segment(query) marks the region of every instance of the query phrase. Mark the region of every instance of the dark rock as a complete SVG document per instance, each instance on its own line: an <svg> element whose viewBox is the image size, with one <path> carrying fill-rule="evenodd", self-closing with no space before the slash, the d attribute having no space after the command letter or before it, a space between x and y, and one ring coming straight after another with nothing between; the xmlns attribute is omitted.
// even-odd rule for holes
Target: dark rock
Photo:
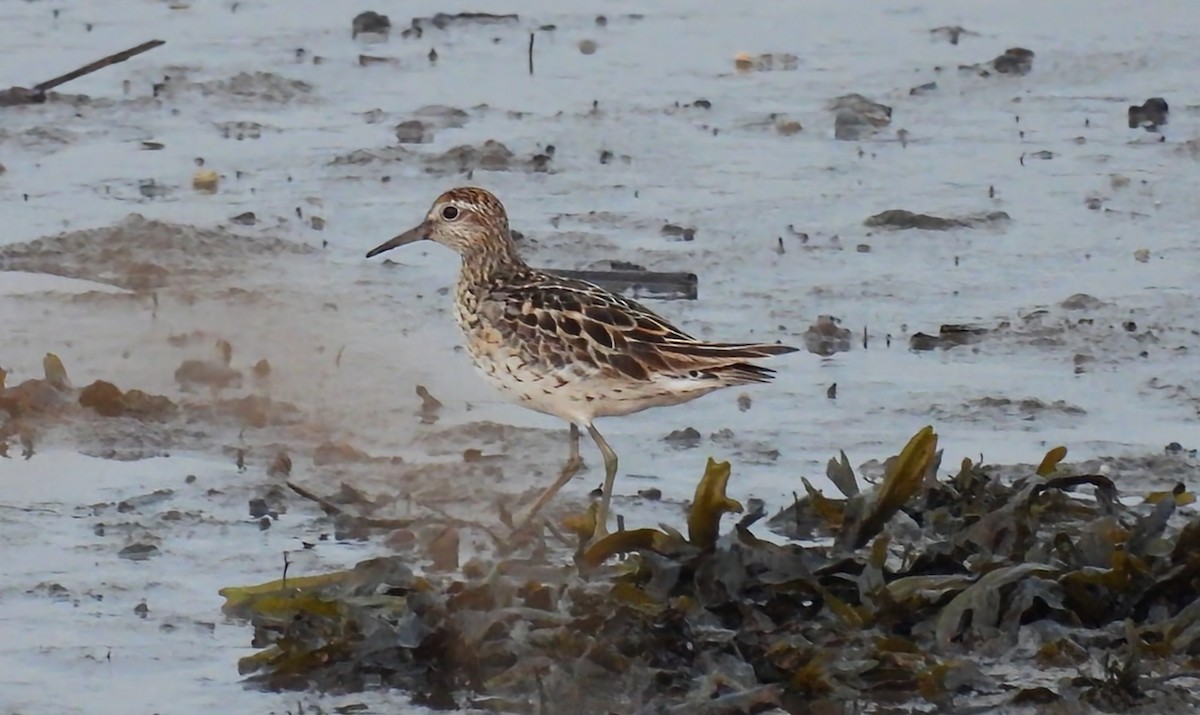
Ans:
<svg viewBox="0 0 1200 715"><path fill-rule="evenodd" d="M957 217L945 218L898 209L893 209L876 214L866 219L863 224L870 227L897 229L946 230L958 228L977 228L982 226L999 224L1010 220L1009 214L1002 211L994 211Z"/></svg>
<svg viewBox="0 0 1200 715"><path fill-rule="evenodd" d="M688 427L683 429L673 431L664 437L663 441L678 449L690 449L698 446L701 439L701 434L695 428Z"/></svg>
<svg viewBox="0 0 1200 715"><path fill-rule="evenodd" d="M123 413L124 407L121 400L122 396L120 389L111 383L103 381L97 381L80 391L79 401L81 406L93 409L103 416L117 416Z"/></svg>
<svg viewBox="0 0 1200 715"><path fill-rule="evenodd" d="M918 96L931 93L937 90L938 86L936 82L931 81L924 84L912 87L909 91L910 96Z"/></svg>
<svg viewBox="0 0 1200 715"><path fill-rule="evenodd" d="M1167 124L1169 116L1169 106L1165 99L1157 96L1146 100L1141 106L1133 105L1128 108L1128 128L1142 127L1151 132L1157 131L1159 127Z"/></svg>
<svg viewBox="0 0 1200 715"><path fill-rule="evenodd" d="M256 224L258 220L254 212L250 212L248 211L233 217L229 220L234 223L245 226L251 226Z"/></svg>
<svg viewBox="0 0 1200 715"><path fill-rule="evenodd" d="M105 417L129 416L142 419L164 419L174 414L177 408L169 399L163 396L152 395L135 389L124 392L111 383L98 380L81 390L79 396L79 404L83 407L91 409Z"/></svg>
<svg viewBox="0 0 1200 715"><path fill-rule="evenodd" d="M250 517L254 519L259 519L272 513L265 499L259 498L254 498L249 500L248 504Z"/></svg>
<svg viewBox="0 0 1200 715"><path fill-rule="evenodd" d="M391 26L390 19L385 15L372 11L365 11L356 16L352 22L352 39L356 39L361 34L373 34L386 35L390 32Z"/></svg>
<svg viewBox="0 0 1200 715"><path fill-rule="evenodd" d="M995 71L1001 74L1009 74L1019 76L1024 76L1032 70L1034 55L1033 51L1023 48L1017 47L1007 49L1004 53L993 59L990 64Z"/></svg>
<svg viewBox="0 0 1200 715"><path fill-rule="evenodd" d="M1071 296L1064 300L1059 306L1066 310L1094 310L1105 305L1103 301L1090 295L1082 293L1078 293Z"/></svg>
<svg viewBox="0 0 1200 715"><path fill-rule="evenodd" d="M428 143L432 138L429 126L419 120L409 120L400 123L394 128L395 135L398 141L403 144L409 144Z"/></svg>
<svg viewBox="0 0 1200 715"><path fill-rule="evenodd" d="M134 543L122 549L118 552L118 557L125 559L136 561L146 560L159 554L159 549L155 546L151 544L139 543Z"/></svg>
<svg viewBox="0 0 1200 715"><path fill-rule="evenodd" d="M662 227L661 231L662 235L684 241L692 241L695 237L696 229L691 227L685 227L673 224L667 224Z"/></svg>

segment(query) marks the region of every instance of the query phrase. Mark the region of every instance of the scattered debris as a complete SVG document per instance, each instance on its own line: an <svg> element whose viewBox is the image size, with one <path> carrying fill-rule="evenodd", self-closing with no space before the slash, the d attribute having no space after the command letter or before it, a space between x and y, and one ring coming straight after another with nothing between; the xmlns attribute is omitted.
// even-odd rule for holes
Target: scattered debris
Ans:
<svg viewBox="0 0 1200 715"><path fill-rule="evenodd" d="M1024 48L1016 47L1007 49L1004 53L984 64L966 65L960 65L959 70L973 72L983 77L991 76L992 71L996 73L1017 76L1023 76L1032 71L1035 54L1030 50Z"/></svg>
<svg viewBox="0 0 1200 715"><path fill-rule="evenodd" d="M945 324L940 326L938 335L934 336L919 332L911 336L909 343L910 349L918 351L926 351L938 349L947 349L976 342L989 332L986 328L971 325Z"/></svg>
<svg viewBox="0 0 1200 715"><path fill-rule="evenodd" d="M198 90L201 95L273 104L282 104L309 99L315 87L306 81L288 79L272 72L254 71L256 72L241 72L227 79L190 84L182 82L176 83L168 83L167 89L171 91Z"/></svg>
<svg viewBox="0 0 1200 715"><path fill-rule="evenodd" d="M358 63L360 67L366 67L376 65L399 65L399 60L392 57L377 56L364 54L358 54Z"/></svg>
<svg viewBox="0 0 1200 715"><path fill-rule="evenodd" d="M755 56L745 52L740 52L735 55L734 62L736 70L743 72L752 71L792 71L798 69L800 62L799 56L788 53L766 53Z"/></svg>
<svg viewBox="0 0 1200 715"><path fill-rule="evenodd" d="M293 463L286 450L280 449L275 456L267 470L268 476L276 478L283 478L285 479L291 475Z"/></svg>
<svg viewBox="0 0 1200 715"><path fill-rule="evenodd" d="M864 139L874 134L877 130L890 124L892 117L892 108L868 99L860 94L849 94L833 99L827 107L835 113L835 139L846 141Z"/></svg>
<svg viewBox="0 0 1200 715"><path fill-rule="evenodd" d="M440 30L445 30L453 26L478 24L479 25L492 25L517 24L521 20L517 14L497 14L477 12L463 12L454 14L444 13L438 13L430 17L416 17L412 19L410 28L404 31L404 36L420 38L425 29L434 28Z"/></svg>
<svg viewBox="0 0 1200 715"><path fill-rule="evenodd" d="M338 464L346 464L366 462L373 459L365 452L346 443L335 443L327 441L322 443L315 449L312 457L314 466L322 466Z"/></svg>
<svg viewBox="0 0 1200 715"><path fill-rule="evenodd" d="M413 112L415 117L438 129L459 128L465 125L469 119L469 114L461 109L444 105L426 105Z"/></svg>
<svg viewBox="0 0 1200 715"><path fill-rule="evenodd" d="M827 315L821 315L804 333L803 338L806 349L811 353L825 357L841 352L845 352L851 349L852 334L850 330L841 326L838 318Z"/></svg>
<svg viewBox="0 0 1200 715"><path fill-rule="evenodd" d="M526 159L520 159L504 144L495 140L487 140L480 146L460 145L442 153L422 154L401 146L388 147L380 150L359 150L337 157L332 161L332 165L360 165L373 163L414 162L424 164L424 169L427 173L440 175L467 174L476 171L504 171L523 170L533 172L550 172L551 156L546 153L535 154Z"/></svg>
<svg viewBox="0 0 1200 715"><path fill-rule="evenodd" d="M216 390L241 387L242 383L242 373L238 370L232 368L222 362L188 359L183 362L174 374L176 380L184 390L194 389L202 387Z"/></svg>
<svg viewBox="0 0 1200 715"><path fill-rule="evenodd" d="M433 397L423 385L417 385L415 389L417 395L421 400L421 405L418 413L422 424L434 424L438 419L438 414L443 405L440 401Z"/></svg>
<svg viewBox="0 0 1200 715"><path fill-rule="evenodd" d="M958 45L961 37L980 37L979 33L967 30L961 26L942 26L931 29L930 33L933 38L946 41L953 45Z"/></svg>

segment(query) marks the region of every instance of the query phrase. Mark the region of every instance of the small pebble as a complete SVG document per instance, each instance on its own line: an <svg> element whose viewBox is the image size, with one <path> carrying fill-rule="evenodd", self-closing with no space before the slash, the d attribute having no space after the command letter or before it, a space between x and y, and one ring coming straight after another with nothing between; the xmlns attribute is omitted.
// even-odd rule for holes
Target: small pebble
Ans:
<svg viewBox="0 0 1200 715"><path fill-rule="evenodd" d="M219 178L217 172L207 169L196 173L193 178L193 188L197 191L207 193L214 193L218 190Z"/></svg>

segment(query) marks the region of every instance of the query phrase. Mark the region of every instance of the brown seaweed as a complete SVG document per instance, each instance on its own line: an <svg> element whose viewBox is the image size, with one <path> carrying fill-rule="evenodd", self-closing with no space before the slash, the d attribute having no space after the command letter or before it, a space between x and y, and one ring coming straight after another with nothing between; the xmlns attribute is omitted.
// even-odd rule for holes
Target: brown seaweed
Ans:
<svg viewBox="0 0 1200 715"><path fill-rule="evenodd" d="M926 427L889 464L879 485L862 490L844 454L829 464L844 499L826 497L808 483L794 506L770 522L786 530L802 520L811 539L780 544L754 534L759 512L722 531L722 515L742 510L728 495L731 465L709 461L689 511L687 536L668 527L620 530L579 554L577 566L545 549L437 574L416 575L407 554L372 560L328 576L225 591L227 614L250 621L259 652L239 664L252 685L269 689L358 690L383 687L404 690L419 704L441 709L466 708L505 713L795 713L937 709L958 712L964 708L1073 706L1065 712L1192 712L1200 703L1194 689L1200 639L1200 517L1181 515L1182 488L1170 498L1127 507L1111 478L1065 470L1062 447L1052 450L1024 475L1007 484L971 460L940 477L937 436ZM1036 683L1004 682L1022 667L1059 675ZM581 533L589 526L587 514L576 518ZM438 569L454 567L447 555Z"/></svg>

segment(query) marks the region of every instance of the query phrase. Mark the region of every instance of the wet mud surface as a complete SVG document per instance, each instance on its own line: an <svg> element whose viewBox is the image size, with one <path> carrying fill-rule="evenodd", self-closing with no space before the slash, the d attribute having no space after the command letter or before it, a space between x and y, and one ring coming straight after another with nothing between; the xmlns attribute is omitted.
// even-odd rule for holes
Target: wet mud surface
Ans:
<svg viewBox="0 0 1200 715"><path fill-rule="evenodd" d="M472 373L448 309L457 258L436 246L413 247L372 263L361 254L419 219L433 197L455 184L478 183L504 199L531 264L573 270L638 269L697 277L685 300L643 299L697 336L716 339L782 340L808 349L783 361L771 387L712 395L685 408L643 413L600 426L622 458L614 506L630 529L685 526L706 457L733 462L728 497L778 515L815 490L834 500L839 488L826 462L843 450L862 479L882 479L883 461L925 424L934 425L945 453L938 479L953 484L963 457L995 466L945 539L1012 505L1047 449L1068 445L1066 473L1106 478L1125 499L1194 485L1198 465L1200 302L1196 302L1198 107L1189 94L1197 56L1174 19L1188 8L1072 2L964 10L953 3L885 4L869 15L820 2L802 22L781 8L609 7L567 12L549 5L495 9L494 18L423 5L382 22L327 3L107 4L104 17L27 2L0 7L0 37L29 74L1 82L24 87L156 36L167 45L56 89L43 104L0 107L0 188L6 195L0 251L0 367L7 373L0 408L0 532L6 543L0 712L88 713L220 709L238 713L295 712L298 697L243 688L236 662L254 651L246 622L221 615L218 589L279 579L326 573L386 554L441 590L474 584L469 562L496 564L507 523L556 475L567 452L566 426L503 403ZM1002 555L959 559L970 579L1037 561L1057 570L1010 583L1031 598L1087 568L1146 587L1089 624L1117 664L1089 655L1064 665L1116 686L1128 709L1189 707L1155 666L1121 681L1128 654L1175 664L1161 637L1188 607L1150 588L1191 562L1152 548L1126 567L1087 551L1029 556L1008 542ZM579 576L569 527L532 558L544 587L643 619L700 617L669 599L697 598L684 584L615 606L604 589L644 588L636 573ZM1018 657L1036 645L998 615L1001 633L955 632L953 648L991 657L952 703L1005 706L1034 669ZM726 683L672 682L680 707L729 696L727 712L799 711L782 683L721 658L670 667L739 672ZM879 618L879 585L914 576L863 545L850 601ZM1026 502L1036 544L1084 538L1078 505L1052 496L1065 521ZM853 699L869 671L787 663L832 702ZM584 451L586 467L551 507L550 516L580 518L603 475L598 455ZM373 680L363 693L298 693L303 708L396 707ZM826 605L797 635L825 649L847 624ZM942 696L917 686L869 707L934 708ZM1154 508L1122 502L1104 514L1131 534ZM823 550L838 531L828 512L794 535ZM887 559L928 537L889 521ZM1160 539L1182 544L1195 507L1181 502ZM1064 620L1042 597L1010 621ZM830 552L779 547L814 572ZM725 557L728 550L670 556L687 569ZM79 695L48 691L46 674L86 684ZM453 683L454 703L467 708L478 683ZM1090 700L1056 680L1042 684L1074 703ZM743 536L727 515L721 532L729 549ZM1115 632L1133 617L1140 650ZM618 713L656 705L653 699L609 705ZM787 540L759 522L754 539ZM956 590L922 607L945 610ZM415 679L388 682L419 693Z"/></svg>

